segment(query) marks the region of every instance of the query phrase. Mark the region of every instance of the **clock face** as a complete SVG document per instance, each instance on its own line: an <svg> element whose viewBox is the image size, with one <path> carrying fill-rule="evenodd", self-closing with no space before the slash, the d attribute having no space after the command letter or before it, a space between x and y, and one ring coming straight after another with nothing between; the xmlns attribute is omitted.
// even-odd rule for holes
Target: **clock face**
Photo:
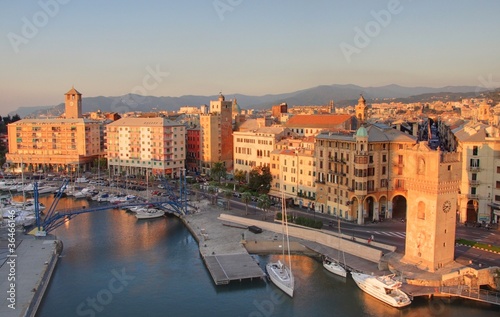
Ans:
<svg viewBox="0 0 500 317"><path fill-rule="evenodd" d="M442 210L446 213L450 211L451 209L451 202L448 200L446 200L443 204Z"/></svg>

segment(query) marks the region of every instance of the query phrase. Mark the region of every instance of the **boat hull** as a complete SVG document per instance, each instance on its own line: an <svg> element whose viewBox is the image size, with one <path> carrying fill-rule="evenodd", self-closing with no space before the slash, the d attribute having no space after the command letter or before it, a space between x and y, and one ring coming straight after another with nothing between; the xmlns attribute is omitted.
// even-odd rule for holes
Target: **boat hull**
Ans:
<svg viewBox="0 0 500 317"><path fill-rule="evenodd" d="M328 271L336 275L338 275L342 277L346 277L347 276L347 272L346 271L338 262L331 260L326 259L326 260L323 261L323 267Z"/></svg>
<svg viewBox="0 0 500 317"><path fill-rule="evenodd" d="M411 301L408 296L403 292L397 288L395 290L394 288L390 289L391 295L387 295L384 290L384 289L373 285L373 281L376 277L369 275L355 272L351 272L353 279L360 289L379 300L393 307L399 308L407 306L411 304Z"/></svg>
<svg viewBox="0 0 500 317"><path fill-rule="evenodd" d="M271 262L266 265L266 270L271 281L279 288L284 292L291 297L293 297L294 287L294 279L292 273L289 268L284 265L279 261L277 262Z"/></svg>
<svg viewBox="0 0 500 317"><path fill-rule="evenodd" d="M137 219L149 219L156 218L164 216L164 212L162 211L156 211L154 212L137 212L135 215Z"/></svg>

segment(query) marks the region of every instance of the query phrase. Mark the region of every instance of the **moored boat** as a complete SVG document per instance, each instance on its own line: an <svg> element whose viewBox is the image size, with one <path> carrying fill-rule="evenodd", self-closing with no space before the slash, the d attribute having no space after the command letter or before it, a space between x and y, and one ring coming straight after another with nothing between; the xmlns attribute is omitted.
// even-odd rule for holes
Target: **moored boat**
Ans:
<svg viewBox="0 0 500 317"><path fill-rule="evenodd" d="M345 268L341 266L339 262L328 257L325 257L323 261L323 267L330 272L337 275L344 277L346 277L347 274Z"/></svg>
<svg viewBox="0 0 500 317"><path fill-rule="evenodd" d="M160 217L164 216L164 211L162 210L157 209L153 208L151 208L144 211L137 211L135 215L137 219L147 219Z"/></svg>
<svg viewBox="0 0 500 317"><path fill-rule="evenodd" d="M294 287L294 278L291 270L279 260L276 262L271 262L266 265L266 270L271 281L284 292L291 297L293 297Z"/></svg>
<svg viewBox="0 0 500 317"><path fill-rule="evenodd" d="M374 297L394 307L400 308L411 304L411 300L407 294L400 290L401 282L395 280L392 275L376 276L355 272L351 272L353 279L361 290L362 290Z"/></svg>

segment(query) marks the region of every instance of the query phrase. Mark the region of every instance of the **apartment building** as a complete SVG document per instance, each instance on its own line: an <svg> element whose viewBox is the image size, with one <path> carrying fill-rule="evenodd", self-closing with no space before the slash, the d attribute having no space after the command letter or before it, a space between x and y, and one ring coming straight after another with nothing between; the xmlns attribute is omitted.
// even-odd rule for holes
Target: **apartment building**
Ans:
<svg viewBox="0 0 500 317"><path fill-rule="evenodd" d="M404 218L406 211L406 189L404 183L403 167L406 161L402 151L416 144L416 138L412 136L383 125L367 125L367 127L362 126L356 131L341 131L320 133L316 137L315 149L316 165L316 208L318 212L336 216L362 224L367 219L391 218L395 217Z"/></svg>
<svg viewBox="0 0 500 317"><path fill-rule="evenodd" d="M37 171L41 170L45 172L52 171L57 172L88 171L99 157L104 155L104 144L102 138L102 132L103 122L82 118L82 94L73 88L65 94L65 113L64 118L46 119L24 119L8 125L9 151L6 155L6 161L14 171L21 171L21 165L25 171Z"/></svg>
<svg viewBox="0 0 500 317"><path fill-rule="evenodd" d="M186 160L186 129L184 125L161 117L149 118L138 118L126 117L118 120L107 125L107 149L108 167L113 175L163 175L174 178L180 176L184 172Z"/></svg>
<svg viewBox="0 0 500 317"><path fill-rule="evenodd" d="M201 152L200 156L201 164L201 173L210 174L210 169L214 163L221 162L225 165L227 170L232 170L233 158L233 147L232 108L233 104L232 101L226 101L224 96L220 93L218 100L214 101L210 101L210 107L207 113L200 114L201 136Z"/></svg>
<svg viewBox="0 0 500 317"><path fill-rule="evenodd" d="M458 148L462 155L462 177L460 185L459 206L458 221L462 222L473 223L477 222L482 223L498 222L500 202L500 131L498 127L478 122L470 122L453 130L454 134L458 141Z"/></svg>
<svg viewBox="0 0 500 317"><path fill-rule="evenodd" d="M237 131L233 132L234 156L234 170L242 171L248 174L253 168L265 166L270 167L270 162L271 154L274 150L277 142L289 136L291 132L289 129L282 127L260 127L253 130L243 131Z"/></svg>

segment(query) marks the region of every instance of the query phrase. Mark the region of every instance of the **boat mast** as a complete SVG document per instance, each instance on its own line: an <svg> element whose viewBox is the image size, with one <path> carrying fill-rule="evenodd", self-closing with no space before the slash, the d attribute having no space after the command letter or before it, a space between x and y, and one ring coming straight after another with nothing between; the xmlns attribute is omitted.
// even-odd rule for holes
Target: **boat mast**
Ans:
<svg viewBox="0 0 500 317"><path fill-rule="evenodd" d="M290 270L290 274L291 272L291 262L290 251L290 247L288 231L287 215L286 210L286 205L284 204L284 193L282 193L283 197L283 200L282 205L285 206L284 209L285 225L286 235L287 244L288 254L288 266ZM284 253L284 250L283 251Z"/></svg>

